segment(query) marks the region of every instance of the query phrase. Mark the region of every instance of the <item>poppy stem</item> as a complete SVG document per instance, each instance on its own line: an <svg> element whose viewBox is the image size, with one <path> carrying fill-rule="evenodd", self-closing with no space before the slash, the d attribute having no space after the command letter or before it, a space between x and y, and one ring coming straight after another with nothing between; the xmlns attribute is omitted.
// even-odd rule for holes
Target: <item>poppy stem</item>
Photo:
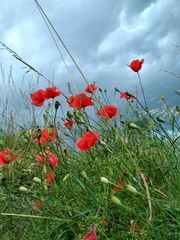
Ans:
<svg viewBox="0 0 180 240"><path fill-rule="evenodd" d="M145 96L142 84L141 79L139 73L140 72L137 72L140 85L142 93L144 100L146 108L147 110L148 108L148 107Z"/></svg>

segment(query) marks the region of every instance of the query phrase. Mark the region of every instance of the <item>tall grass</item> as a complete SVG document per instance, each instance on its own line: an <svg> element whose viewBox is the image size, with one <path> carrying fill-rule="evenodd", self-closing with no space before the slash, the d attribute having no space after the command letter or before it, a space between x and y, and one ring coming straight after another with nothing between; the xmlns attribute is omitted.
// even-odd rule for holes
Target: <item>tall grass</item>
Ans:
<svg viewBox="0 0 180 240"><path fill-rule="evenodd" d="M12 150L16 159L12 161L12 156L8 156L9 163L2 164L0 170L0 208L1 212L0 227L0 235L2 239L59 239L63 240L74 239L79 240L86 236L91 228L96 224L97 239L140 239L144 240L157 239L171 239L175 240L180 238L179 173L179 109L166 103L166 97L162 94L161 99L163 108L154 114L154 109L147 109L149 99L145 99L145 89L141 88L145 104L136 97L132 103L131 99L132 95L127 92L127 100L126 111L122 114L119 107L108 98L106 89L100 89L95 92L87 94L93 102L93 106L80 109L70 107L69 97L64 94L53 99L49 99L47 103L39 109L42 113L39 121L39 112L35 112L38 107L31 105L31 97L24 95L23 100L27 106L28 126L16 120L17 115L12 115L8 118L1 117L2 124L0 140L0 160L4 150ZM96 143L86 151L79 150L76 143L86 132L97 133L101 136ZM104 106L113 106L117 108L118 115L105 119L95 113ZM58 135L40 145L40 139L46 127L51 130L57 129ZM59 158L59 165L55 168L47 156L50 151ZM12 54L50 84L51 82L17 55ZM89 83L67 48L64 45L86 83ZM72 127L66 128L63 123L70 120L74 123ZM50 184L47 176L48 172L56 175ZM116 86L114 93L115 98L119 98L119 91ZM75 96L75 94L71 88L72 83L68 83L69 92ZM37 161L37 154L44 158L43 163ZM65 107L60 104L64 99L67 103ZM6 104L2 113L8 112ZM105 117L109 114L104 111Z"/></svg>

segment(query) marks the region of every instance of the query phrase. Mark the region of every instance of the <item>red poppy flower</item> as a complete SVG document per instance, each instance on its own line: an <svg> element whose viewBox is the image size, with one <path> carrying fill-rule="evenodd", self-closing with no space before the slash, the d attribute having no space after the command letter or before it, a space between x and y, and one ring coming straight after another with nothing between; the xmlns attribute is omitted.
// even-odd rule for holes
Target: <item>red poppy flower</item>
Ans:
<svg viewBox="0 0 180 240"><path fill-rule="evenodd" d="M92 147L99 139L100 135L98 133L94 132L87 132L83 134L82 138L76 141L76 145L81 151L85 151Z"/></svg>
<svg viewBox="0 0 180 240"><path fill-rule="evenodd" d="M54 86L55 87L50 87L46 88L45 93L46 91L47 99L52 98L54 98L62 94L63 93L59 90Z"/></svg>
<svg viewBox="0 0 180 240"><path fill-rule="evenodd" d="M53 172L48 172L46 175L47 185L50 186L51 186L52 182L55 180L56 176L57 175Z"/></svg>
<svg viewBox="0 0 180 240"><path fill-rule="evenodd" d="M16 155L14 155L13 150L5 150L1 152L0 153L0 165L7 164L8 164L13 161L17 159L18 157L17 153Z"/></svg>
<svg viewBox="0 0 180 240"><path fill-rule="evenodd" d="M97 239L96 232L96 225L94 225L91 229L89 233L82 239L84 240L96 240Z"/></svg>
<svg viewBox="0 0 180 240"><path fill-rule="evenodd" d="M104 106L101 110L100 108L97 112L97 116L98 115L102 117L107 121L108 119L118 115L117 108L114 106L106 106L108 105Z"/></svg>
<svg viewBox="0 0 180 240"><path fill-rule="evenodd" d="M134 72L138 72L142 67L143 62L144 64L144 59L140 59L142 60L133 60L130 65L128 65Z"/></svg>
<svg viewBox="0 0 180 240"><path fill-rule="evenodd" d="M130 100L134 101L136 98L133 96L128 96L126 92L120 92L120 98L132 99Z"/></svg>
<svg viewBox="0 0 180 240"><path fill-rule="evenodd" d="M50 141L50 140L54 140L57 136L57 132L56 128L50 127L45 128L41 133L41 135L40 139L36 138L35 141L41 143L39 144L44 144Z"/></svg>
<svg viewBox="0 0 180 240"><path fill-rule="evenodd" d="M55 168L58 167L59 162L60 162L57 156L54 154L50 152L43 152L43 154L37 154L35 160L40 163L40 166L44 166L44 163L46 160L48 165L53 165L51 166Z"/></svg>
<svg viewBox="0 0 180 240"><path fill-rule="evenodd" d="M90 97L86 96L86 94L82 93L75 95L70 97L68 100L70 102L69 105L71 108L75 108L79 110L88 106L92 106L95 104L92 102Z"/></svg>
<svg viewBox="0 0 180 240"><path fill-rule="evenodd" d="M37 208L41 208L43 204L43 203L38 201L34 201L33 203L32 201L32 205Z"/></svg>
<svg viewBox="0 0 180 240"><path fill-rule="evenodd" d="M39 107L43 105L45 100L47 99L47 96L45 91L41 89L39 89L39 90L33 93L31 97L32 101L32 103L34 106L38 106Z"/></svg>
<svg viewBox="0 0 180 240"><path fill-rule="evenodd" d="M85 90L85 92L92 93L98 89L98 87L93 84L90 84Z"/></svg>
<svg viewBox="0 0 180 240"><path fill-rule="evenodd" d="M71 129L74 123L73 121L66 121L68 122L64 122L65 129L66 128L67 128Z"/></svg>

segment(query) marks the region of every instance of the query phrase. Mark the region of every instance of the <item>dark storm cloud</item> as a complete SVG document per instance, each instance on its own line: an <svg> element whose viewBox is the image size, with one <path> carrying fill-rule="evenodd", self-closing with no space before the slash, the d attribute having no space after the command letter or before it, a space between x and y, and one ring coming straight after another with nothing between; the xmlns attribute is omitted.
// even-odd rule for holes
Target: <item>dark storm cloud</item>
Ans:
<svg viewBox="0 0 180 240"><path fill-rule="evenodd" d="M55 0L46 2L39 1L47 15L67 46L77 62L90 82L95 81L101 87L113 92L115 86L124 91L128 91L135 92L136 86L139 87L137 75L125 65L130 63L133 59L144 58L145 62L140 73L147 97L157 99L163 90L166 94L167 98L173 100L173 104L177 104L178 100L177 95L173 95L173 89L177 89L179 85L179 79L161 70L164 69L179 75L179 56L174 45L179 45L180 33L179 26L180 18L179 14L180 10L180 5L179 0L157 0L145 1L139 0L135 1L131 0L127 1L111 0L90 0L65 0L61 1ZM1 7L1 23L0 27L1 41L8 45L30 64L39 70L50 79L54 76L56 84L65 91L67 82L69 82L70 78L47 29L33 1L25 0L19 0L9 5L6 0L2 0ZM79 91L83 91L86 85L62 47L60 47L68 66L70 72ZM19 85L19 76L23 76L22 64L17 64L8 53L0 52L0 60L3 65L13 63L15 78ZM37 79L31 72L26 78L32 78Z"/></svg>

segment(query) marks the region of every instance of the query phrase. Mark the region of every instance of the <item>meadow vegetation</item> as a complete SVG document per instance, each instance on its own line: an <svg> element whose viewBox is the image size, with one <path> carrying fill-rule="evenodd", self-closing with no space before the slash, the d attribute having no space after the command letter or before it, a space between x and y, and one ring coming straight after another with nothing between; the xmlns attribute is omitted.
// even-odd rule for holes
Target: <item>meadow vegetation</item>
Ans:
<svg viewBox="0 0 180 240"><path fill-rule="evenodd" d="M107 239L111 240L130 239L146 240L157 239L180 239L180 209L179 202L180 198L179 165L179 107L166 102L166 98L162 92L161 97L162 109L157 112L150 108L141 79L140 71L145 63L143 60L134 60L127 66L127 70L137 75L137 86L139 81L138 96L128 92L119 91L120 86L115 86L114 94L120 104L115 103L108 97L107 90L99 88L95 83L89 83L86 78L82 75L88 87L79 93L72 92L71 83L66 83L70 94L66 96L62 91L57 81L56 85L48 81L46 89L35 89L29 97L25 98L30 107L32 116L27 115L29 119L33 119L32 123L27 126L17 122L13 113L9 118L2 110L1 117L0 140L0 236L2 240L53 239L68 240L72 239L83 240ZM36 121L36 108L43 110L40 123ZM126 100L126 107L124 112L121 111L121 101ZM46 80L43 75L35 71L42 79ZM61 101L66 101L65 111ZM35 70L29 65L31 71ZM178 95L178 91L173 93Z"/></svg>

